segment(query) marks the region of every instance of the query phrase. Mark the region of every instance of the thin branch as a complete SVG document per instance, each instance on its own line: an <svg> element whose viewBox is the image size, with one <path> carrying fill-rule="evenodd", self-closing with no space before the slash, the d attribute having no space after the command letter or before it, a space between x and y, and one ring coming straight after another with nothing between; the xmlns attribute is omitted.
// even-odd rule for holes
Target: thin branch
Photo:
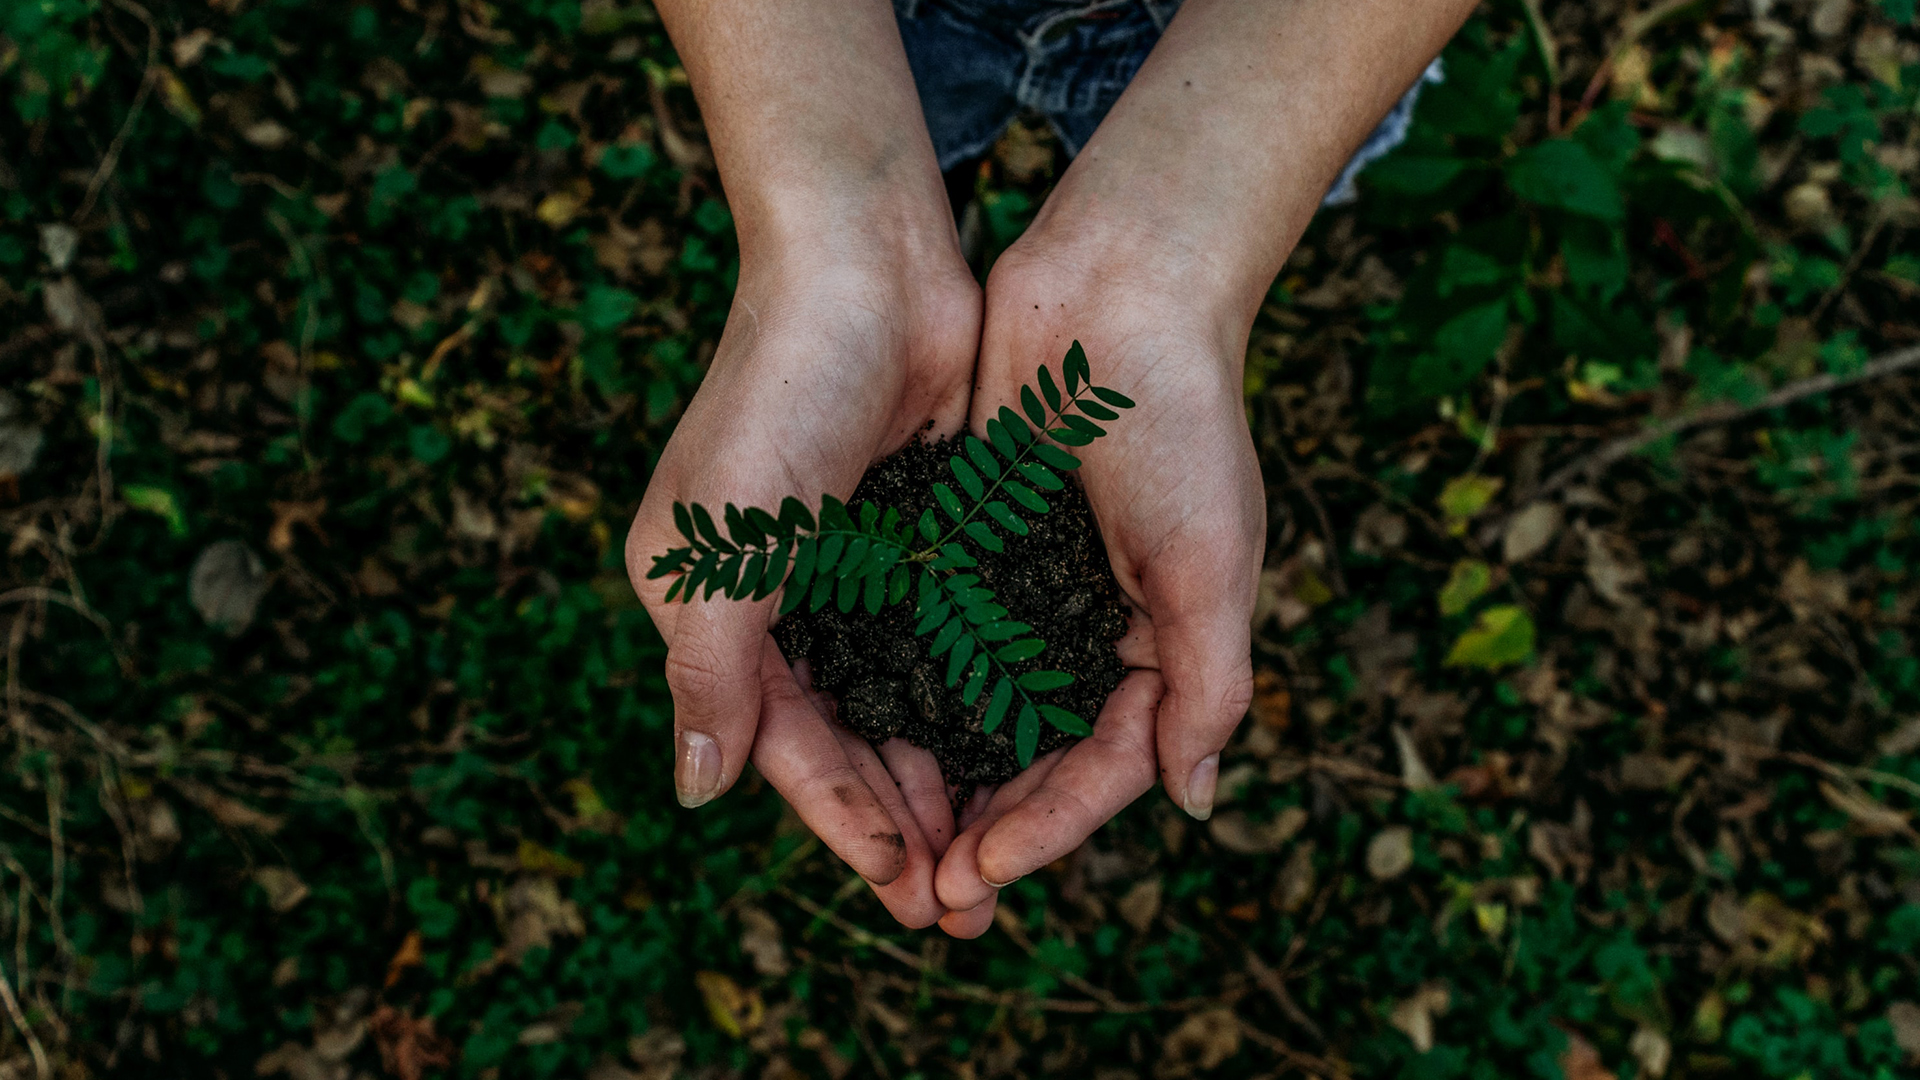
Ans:
<svg viewBox="0 0 1920 1080"><path fill-rule="evenodd" d="M134 124L142 112L156 80L159 34L151 16L144 7L129 0L113 0L116 6L134 15L147 26L149 34L146 64L133 102L126 117L88 185L82 203L71 219L76 225L84 220L91 211L100 192L115 170L121 153Z"/></svg>
<svg viewBox="0 0 1920 1080"><path fill-rule="evenodd" d="M39 1080L51 1080L53 1073L47 1054L30 1026L4 970L0 970L0 1003L4 1004L15 1026L26 1042L35 1064L36 1074Z"/></svg>
<svg viewBox="0 0 1920 1080"><path fill-rule="evenodd" d="M1920 365L1920 345L1878 356L1850 374L1824 373L1797 380L1748 405L1726 402L1711 404L1654 424L1637 433L1613 440L1553 474L1531 495L1536 501L1584 478L1589 479L1615 464L1664 439L1698 427L1728 423L1838 389L1894 374Z"/></svg>

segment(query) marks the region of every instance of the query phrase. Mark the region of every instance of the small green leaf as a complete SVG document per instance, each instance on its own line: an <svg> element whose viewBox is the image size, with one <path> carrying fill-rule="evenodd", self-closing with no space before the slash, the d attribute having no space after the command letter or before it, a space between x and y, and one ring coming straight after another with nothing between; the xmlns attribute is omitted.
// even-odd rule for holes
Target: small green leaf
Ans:
<svg viewBox="0 0 1920 1080"><path fill-rule="evenodd" d="M866 533L872 533L880 520L881 514L880 508L874 503L870 501L862 501L859 512L859 531Z"/></svg>
<svg viewBox="0 0 1920 1080"><path fill-rule="evenodd" d="M982 729L984 733L991 734L1004 719L1012 697L1013 685L1009 678L1003 677L996 682L984 719Z"/></svg>
<svg viewBox="0 0 1920 1080"><path fill-rule="evenodd" d="M1105 435L1106 431L1092 421L1083 417L1069 414L1061 416L1061 422L1073 430L1090 438L1097 438Z"/></svg>
<svg viewBox="0 0 1920 1080"><path fill-rule="evenodd" d="M1065 488L1065 483L1055 473L1045 466L1036 462L1022 462L1017 467L1022 477L1035 486L1044 490L1056 491ZM1046 444L1037 444L1034 449L1037 451Z"/></svg>
<svg viewBox="0 0 1920 1080"><path fill-rule="evenodd" d="M962 701L965 706L972 707L977 701L984 688L990 668L987 655L983 652L974 661L972 671L962 692Z"/></svg>
<svg viewBox="0 0 1920 1080"><path fill-rule="evenodd" d="M860 574L873 542L866 537L856 537L847 543L846 550L838 564L838 575L844 577L854 577Z"/></svg>
<svg viewBox="0 0 1920 1080"><path fill-rule="evenodd" d="M791 577L792 588L800 590L806 589L813 575L817 559L819 542L816 538L810 537L799 544Z"/></svg>
<svg viewBox="0 0 1920 1080"><path fill-rule="evenodd" d="M923 512L918 521L918 530L923 539L929 542L937 540L940 534L938 524L932 508L928 507Z"/></svg>
<svg viewBox="0 0 1920 1080"><path fill-rule="evenodd" d="M1017 758L1022 769L1030 765L1037 747L1039 728L1038 718L1033 703L1024 703L1021 709L1016 723L1015 738Z"/></svg>
<svg viewBox="0 0 1920 1080"><path fill-rule="evenodd" d="M1000 479L1002 467L984 442L969 434L965 440L965 446L968 456L984 477L993 480Z"/></svg>
<svg viewBox="0 0 1920 1080"><path fill-rule="evenodd" d="M935 500L942 510L953 520L957 522L963 519L965 514L957 495L949 486L943 483L936 483L933 488Z"/></svg>
<svg viewBox="0 0 1920 1080"><path fill-rule="evenodd" d="M810 611L817 612L823 608L832 597L833 587L836 579L829 574L817 574L809 593L808 604Z"/></svg>
<svg viewBox="0 0 1920 1080"><path fill-rule="evenodd" d="M778 519L763 509L756 507L749 507L744 512L745 518L765 535L777 537L789 535L792 530L784 527Z"/></svg>
<svg viewBox="0 0 1920 1080"><path fill-rule="evenodd" d="M1504 484L1503 479L1470 473L1455 477L1446 484L1436 502L1445 517L1449 533L1456 536L1464 535L1469 521L1485 509Z"/></svg>
<svg viewBox="0 0 1920 1080"><path fill-rule="evenodd" d="M729 538L737 545L743 548L756 547L764 540L764 535L750 523L735 504L728 502L724 508L723 519Z"/></svg>
<svg viewBox="0 0 1920 1080"><path fill-rule="evenodd" d="M1079 380L1090 383L1090 367L1084 349L1076 339L1071 345L1063 361L1063 368L1071 380L1077 375ZM1069 385L1070 391L1075 385L1070 380Z"/></svg>
<svg viewBox="0 0 1920 1080"><path fill-rule="evenodd" d="M1019 445L1029 445L1035 440L1032 431L1027 424L1010 407L1002 406L999 411L999 421Z"/></svg>
<svg viewBox="0 0 1920 1080"><path fill-rule="evenodd" d="M1021 389L1021 406L1034 429L1040 429L1045 427L1047 413L1030 387L1024 386Z"/></svg>
<svg viewBox="0 0 1920 1080"><path fill-rule="evenodd" d="M1014 663L1032 659L1044 652L1045 642L1037 638L1024 638L1013 642L995 651L995 658L1003 663Z"/></svg>
<svg viewBox="0 0 1920 1080"><path fill-rule="evenodd" d="M693 543L698 543L699 539L697 535L688 509L685 504L675 501L672 506L672 512L676 527L680 533Z"/></svg>
<svg viewBox="0 0 1920 1080"><path fill-rule="evenodd" d="M1092 401L1084 399L1075 401L1076 408L1097 420L1107 421L1111 422L1118 419L1118 413Z"/></svg>
<svg viewBox="0 0 1920 1080"><path fill-rule="evenodd" d="M823 494L819 519L821 531L837 529L855 532L854 523L845 506L840 500L830 494Z"/></svg>
<svg viewBox="0 0 1920 1080"><path fill-rule="evenodd" d="M789 539L781 541L769 554L764 575L753 599L759 600L769 596L781 584L788 565L793 542Z"/></svg>
<svg viewBox="0 0 1920 1080"><path fill-rule="evenodd" d="M1492 583L1492 572L1488 564L1480 560L1464 559L1455 563L1447 581L1438 594L1439 609L1443 615L1457 615L1466 610L1473 602L1488 591Z"/></svg>
<svg viewBox="0 0 1920 1080"><path fill-rule="evenodd" d="M1029 534L1029 526L1021 519L1004 503L998 500L994 500L985 504L983 509L993 520L1015 534L1023 536Z"/></svg>
<svg viewBox="0 0 1920 1080"><path fill-rule="evenodd" d="M684 575L671 582L663 600L667 603L673 602L683 586L686 584L687 579Z"/></svg>
<svg viewBox="0 0 1920 1080"><path fill-rule="evenodd" d="M1042 670L1025 673L1018 678L1019 687L1030 692L1038 692L1062 688L1072 684L1074 679L1071 674L1059 671Z"/></svg>
<svg viewBox="0 0 1920 1080"><path fill-rule="evenodd" d="M1514 605L1502 605L1481 612L1474 627L1463 633L1453 646L1445 661L1446 666L1476 668L1491 670L1525 661L1533 652L1535 641L1535 625L1525 609Z"/></svg>
<svg viewBox="0 0 1920 1080"><path fill-rule="evenodd" d="M963 527L966 534L987 551L997 553L1004 551L1004 542L983 522L973 521L968 523Z"/></svg>
<svg viewBox="0 0 1920 1080"><path fill-rule="evenodd" d="M756 552L747 558L736 589L734 591L736 598L743 598L757 591L767 566L768 558L765 553Z"/></svg>
<svg viewBox="0 0 1920 1080"><path fill-rule="evenodd" d="M965 621L956 615L947 621L936 635L930 649L931 655L940 656L958 640L965 631Z"/></svg>
<svg viewBox="0 0 1920 1080"><path fill-rule="evenodd" d="M985 488L982 478L970 465L958 456L952 456L949 462L950 469L971 500L977 501L983 496Z"/></svg>
<svg viewBox="0 0 1920 1080"><path fill-rule="evenodd" d="M993 642L1009 640L1032 631L1033 627L1023 622L1015 621L995 621L979 628L975 635L984 641Z"/></svg>
<svg viewBox="0 0 1920 1080"><path fill-rule="evenodd" d="M654 564L647 575L647 580L654 580L680 570L691 555L692 548L674 548L663 555L655 557Z"/></svg>
<svg viewBox="0 0 1920 1080"><path fill-rule="evenodd" d="M842 534L836 533L827 536L821 542L815 565L815 573L823 578L832 576L846 546L846 537Z"/></svg>
<svg viewBox="0 0 1920 1080"><path fill-rule="evenodd" d="M1065 427L1048 430L1048 435L1056 441L1067 446L1078 447L1090 444L1097 436Z"/></svg>
<svg viewBox="0 0 1920 1080"><path fill-rule="evenodd" d="M1042 366L1037 371L1037 375L1043 395L1050 410L1056 414L1061 411L1063 399L1059 389L1052 376L1050 370ZM1041 423L1036 423L1036 427L1045 426Z"/></svg>
<svg viewBox="0 0 1920 1080"><path fill-rule="evenodd" d="M936 599L930 604L923 606L920 620L915 629L915 636L924 636L943 624L951 612L950 607L943 601Z"/></svg>
<svg viewBox="0 0 1920 1080"><path fill-rule="evenodd" d="M1053 468L1065 471L1078 469L1081 465L1081 461L1071 454L1045 443L1037 443L1033 448L1035 456L1042 462Z"/></svg>
<svg viewBox="0 0 1920 1080"><path fill-rule="evenodd" d="M990 444L1002 456L1012 460L1017 454L1017 445L1004 424L998 419L990 419L987 424Z"/></svg>
<svg viewBox="0 0 1920 1080"><path fill-rule="evenodd" d="M813 531L816 527L814 518L806 506L797 499L790 496L783 499L779 516L780 520L802 530Z"/></svg>
<svg viewBox="0 0 1920 1080"><path fill-rule="evenodd" d="M1003 490L1022 506L1030 511L1043 514L1050 511L1050 505L1029 487L1016 481L1008 481L1003 484Z"/></svg>
<svg viewBox="0 0 1920 1080"><path fill-rule="evenodd" d="M885 573L873 573L864 578L863 602L868 613L877 615L881 608L885 596L887 581Z"/></svg>
<svg viewBox="0 0 1920 1080"><path fill-rule="evenodd" d="M798 609L806 599L807 592L804 587L790 580L787 585L778 609L778 615L784 616Z"/></svg>
<svg viewBox="0 0 1920 1080"><path fill-rule="evenodd" d="M1136 403L1125 395L1108 388L1095 386L1090 388L1093 394L1109 405L1119 409L1126 409L1135 407Z"/></svg>
<svg viewBox="0 0 1920 1080"><path fill-rule="evenodd" d="M1072 712L1054 705L1040 704L1037 707L1043 719L1056 728L1068 734L1083 737L1092 735L1092 727Z"/></svg>
<svg viewBox="0 0 1920 1080"><path fill-rule="evenodd" d="M690 507L696 528L709 545L720 550L731 552L737 550L733 545L722 539L709 512L701 504L695 503Z"/></svg>
<svg viewBox="0 0 1920 1080"><path fill-rule="evenodd" d="M898 604L905 599L909 585L909 574L906 565L895 565L890 578L886 603L890 605Z"/></svg>
<svg viewBox="0 0 1920 1080"><path fill-rule="evenodd" d="M949 657L945 684L950 688L956 686L967 662L972 656L977 643L971 635L963 635L957 640Z"/></svg>

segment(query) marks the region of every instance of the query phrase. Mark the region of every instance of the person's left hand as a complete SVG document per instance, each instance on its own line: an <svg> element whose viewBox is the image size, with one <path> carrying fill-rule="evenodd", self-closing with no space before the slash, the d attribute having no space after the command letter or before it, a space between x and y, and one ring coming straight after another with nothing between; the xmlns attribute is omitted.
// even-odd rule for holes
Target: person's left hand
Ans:
<svg viewBox="0 0 1920 1080"><path fill-rule="evenodd" d="M939 925L957 937L976 937L990 925L997 889L1068 853L1160 778L1170 796L1197 820L1211 814L1220 752L1247 708L1251 693L1250 620L1265 537L1264 492L1242 402L1243 368L1249 316L1206 295L1204 269L1133 257L1127 240L1109 244L1093 231L1050 229L1038 223L997 262L987 284L984 332L971 412L975 432L1046 365L1059 377L1061 359L1076 338L1088 353L1094 382L1121 391L1138 403L1091 445L1073 451L1084 463L1079 472L1120 585L1133 608L1130 632L1118 647L1129 672L1096 719L1091 737L1042 759L997 790L979 792L974 813L941 860L934 883L948 912Z"/></svg>

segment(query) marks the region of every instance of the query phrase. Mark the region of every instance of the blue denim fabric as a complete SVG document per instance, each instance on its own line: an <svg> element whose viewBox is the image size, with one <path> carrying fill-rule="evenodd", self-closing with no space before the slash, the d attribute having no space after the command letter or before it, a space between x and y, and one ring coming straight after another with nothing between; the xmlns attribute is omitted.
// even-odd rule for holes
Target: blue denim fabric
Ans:
<svg viewBox="0 0 1920 1080"><path fill-rule="evenodd" d="M1028 108L1046 116L1070 155L1078 153L1139 68L1180 5L1180 0L893 0L903 41L942 171L985 153L1019 111ZM1437 59L1361 146L1324 199L1327 206L1350 202L1356 195L1352 178L1366 165L1404 140L1421 87L1442 78Z"/></svg>

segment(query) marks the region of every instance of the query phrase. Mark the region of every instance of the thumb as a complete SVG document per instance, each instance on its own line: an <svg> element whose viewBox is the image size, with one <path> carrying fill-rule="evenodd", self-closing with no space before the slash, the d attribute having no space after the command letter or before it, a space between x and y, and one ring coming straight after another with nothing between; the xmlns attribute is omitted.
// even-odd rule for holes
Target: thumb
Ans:
<svg viewBox="0 0 1920 1080"><path fill-rule="evenodd" d="M1193 818L1205 821L1212 813L1221 752L1248 708L1252 694L1250 627L1251 589L1244 598L1220 587L1217 577L1209 589L1201 581L1183 582L1170 602L1153 606L1153 630L1165 692L1159 707L1156 738L1162 783L1168 793Z"/></svg>
<svg viewBox="0 0 1920 1080"><path fill-rule="evenodd" d="M747 762L760 718L761 696L760 672L767 619L762 605L715 598L715 602L696 600L680 606L665 662L665 674L674 707L675 741L674 781L679 802L689 808L705 804L732 786Z"/></svg>

